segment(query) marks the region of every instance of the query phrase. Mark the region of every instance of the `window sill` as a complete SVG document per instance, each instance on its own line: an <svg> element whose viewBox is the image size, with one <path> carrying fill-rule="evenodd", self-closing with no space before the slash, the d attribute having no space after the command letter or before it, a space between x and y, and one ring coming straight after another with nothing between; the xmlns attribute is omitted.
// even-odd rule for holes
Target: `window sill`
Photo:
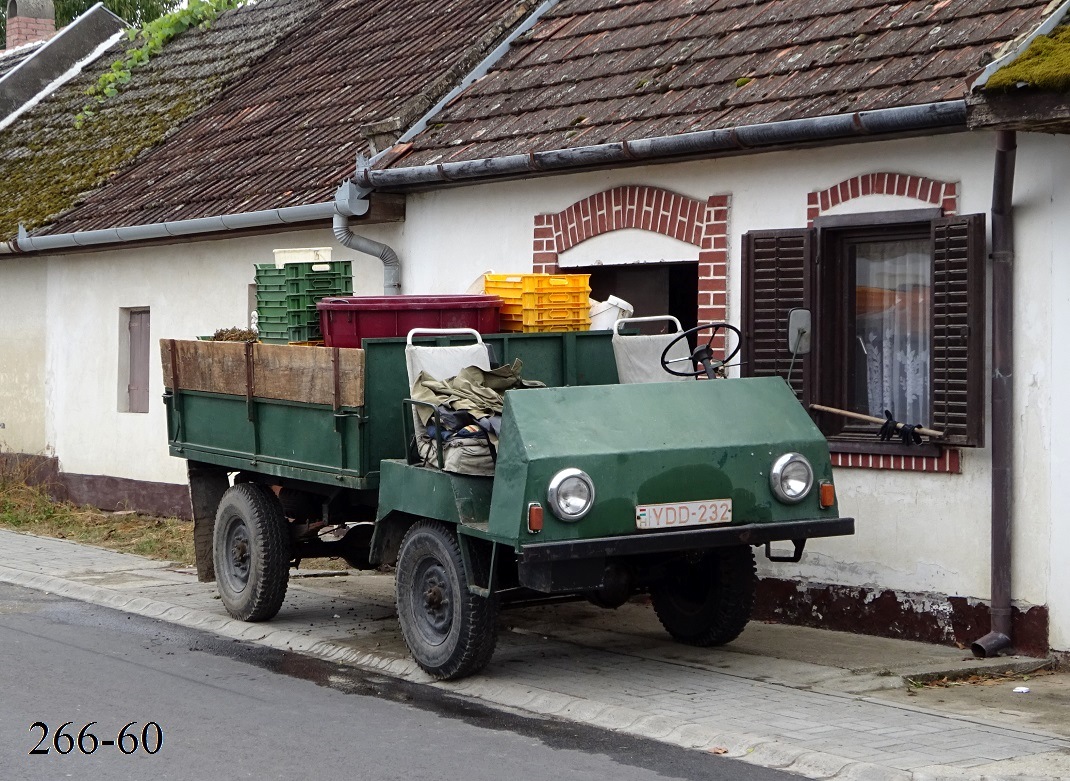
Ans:
<svg viewBox="0 0 1070 781"><path fill-rule="evenodd" d="M930 443L909 446L897 441L882 442L874 436L871 441L859 440L840 440L833 438L828 440L830 452L837 453L848 453L872 455L888 455L920 457L939 457L948 447Z"/></svg>
<svg viewBox="0 0 1070 781"><path fill-rule="evenodd" d="M929 444L911 446L895 443L829 440L829 446L833 466L839 468L853 468L955 474L961 474L961 454L959 448Z"/></svg>

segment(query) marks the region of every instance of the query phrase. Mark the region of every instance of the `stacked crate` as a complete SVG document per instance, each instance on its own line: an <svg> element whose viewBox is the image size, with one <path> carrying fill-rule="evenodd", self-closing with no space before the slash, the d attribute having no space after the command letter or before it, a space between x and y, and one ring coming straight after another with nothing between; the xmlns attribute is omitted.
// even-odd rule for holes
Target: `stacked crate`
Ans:
<svg viewBox="0 0 1070 781"><path fill-rule="evenodd" d="M256 271L258 329L261 341L271 343L316 342L322 338L316 302L327 296L344 296L352 294L352 261L321 262L289 263L280 268L272 264L257 264Z"/></svg>
<svg viewBox="0 0 1070 781"><path fill-rule="evenodd" d="M484 278L485 294L499 296L503 301L500 327L503 332L553 332L586 330L590 329L589 274L485 274Z"/></svg>

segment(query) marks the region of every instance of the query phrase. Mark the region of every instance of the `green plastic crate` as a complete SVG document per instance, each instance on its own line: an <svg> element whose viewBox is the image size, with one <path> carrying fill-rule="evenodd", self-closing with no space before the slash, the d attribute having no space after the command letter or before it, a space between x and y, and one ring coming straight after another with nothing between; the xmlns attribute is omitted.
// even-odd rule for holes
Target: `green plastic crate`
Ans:
<svg viewBox="0 0 1070 781"><path fill-rule="evenodd" d="M291 326L288 330L289 335L287 342L304 342L322 339L322 334L319 324L296 327Z"/></svg>
<svg viewBox="0 0 1070 781"><path fill-rule="evenodd" d="M289 308L287 311L287 322L289 327L299 327L315 325L318 329L319 325L319 315L315 305L301 309Z"/></svg>
<svg viewBox="0 0 1070 781"><path fill-rule="evenodd" d="M349 295L352 291L352 278L346 275L334 274L326 274L324 275L313 275L302 278L287 280L287 294L292 295Z"/></svg>
<svg viewBox="0 0 1070 781"><path fill-rule="evenodd" d="M330 297L342 295L342 293L321 293L291 294L286 297L286 307L288 311L303 311L309 309L315 310L317 302L326 297ZM345 293L344 295L349 295L349 293Z"/></svg>
<svg viewBox="0 0 1070 781"><path fill-rule="evenodd" d="M309 277L334 275L352 278L352 261L332 261L326 262L291 263L285 265L283 271L287 280L304 279Z"/></svg>
<svg viewBox="0 0 1070 781"><path fill-rule="evenodd" d="M286 306L287 300L287 294L285 290L266 290L258 286L257 293L257 300L258 304L268 304Z"/></svg>

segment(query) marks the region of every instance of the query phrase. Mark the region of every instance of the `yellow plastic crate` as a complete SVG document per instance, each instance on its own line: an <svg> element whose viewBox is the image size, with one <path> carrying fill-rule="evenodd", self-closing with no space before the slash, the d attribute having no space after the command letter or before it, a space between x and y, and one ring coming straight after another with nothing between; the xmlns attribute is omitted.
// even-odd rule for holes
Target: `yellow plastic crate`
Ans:
<svg viewBox="0 0 1070 781"><path fill-rule="evenodd" d="M532 308L510 307L503 307L500 318L504 321L518 322L524 325L535 325L549 323L568 323L590 324L589 306L584 305L579 307Z"/></svg>
<svg viewBox="0 0 1070 781"><path fill-rule="evenodd" d="M532 325L525 325L519 321L502 319L500 325L500 331L506 333L562 332L579 331L585 331L590 329L590 322L584 323L548 323Z"/></svg>
<svg viewBox="0 0 1070 781"><path fill-rule="evenodd" d="M506 305L519 304L526 308L537 308L562 305L566 306L587 305L590 291L589 282L590 274L517 274L513 275L499 274L485 274L484 279L485 294L501 296Z"/></svg>

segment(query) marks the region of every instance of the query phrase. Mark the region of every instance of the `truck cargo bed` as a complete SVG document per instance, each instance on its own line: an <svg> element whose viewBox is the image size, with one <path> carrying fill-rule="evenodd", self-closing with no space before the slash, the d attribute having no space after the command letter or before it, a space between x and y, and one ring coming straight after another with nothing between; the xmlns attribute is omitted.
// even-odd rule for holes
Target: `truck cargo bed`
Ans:
<svg viewBox="0 0 1070 781"><path fill-rule="evenodd" d="M170 454L193 461L287 478L355 489L377 489L381 460L406 457L402 400L410 395L404 357L404 338L363 339L363 348L328 348L233 342L161 340ZM609 331L488 335L483 338L501 364L521 358L524 376L553 386L615 384L618 380ZM416 342L430 344L463 343L466 337L440 337Z"/></svg>

